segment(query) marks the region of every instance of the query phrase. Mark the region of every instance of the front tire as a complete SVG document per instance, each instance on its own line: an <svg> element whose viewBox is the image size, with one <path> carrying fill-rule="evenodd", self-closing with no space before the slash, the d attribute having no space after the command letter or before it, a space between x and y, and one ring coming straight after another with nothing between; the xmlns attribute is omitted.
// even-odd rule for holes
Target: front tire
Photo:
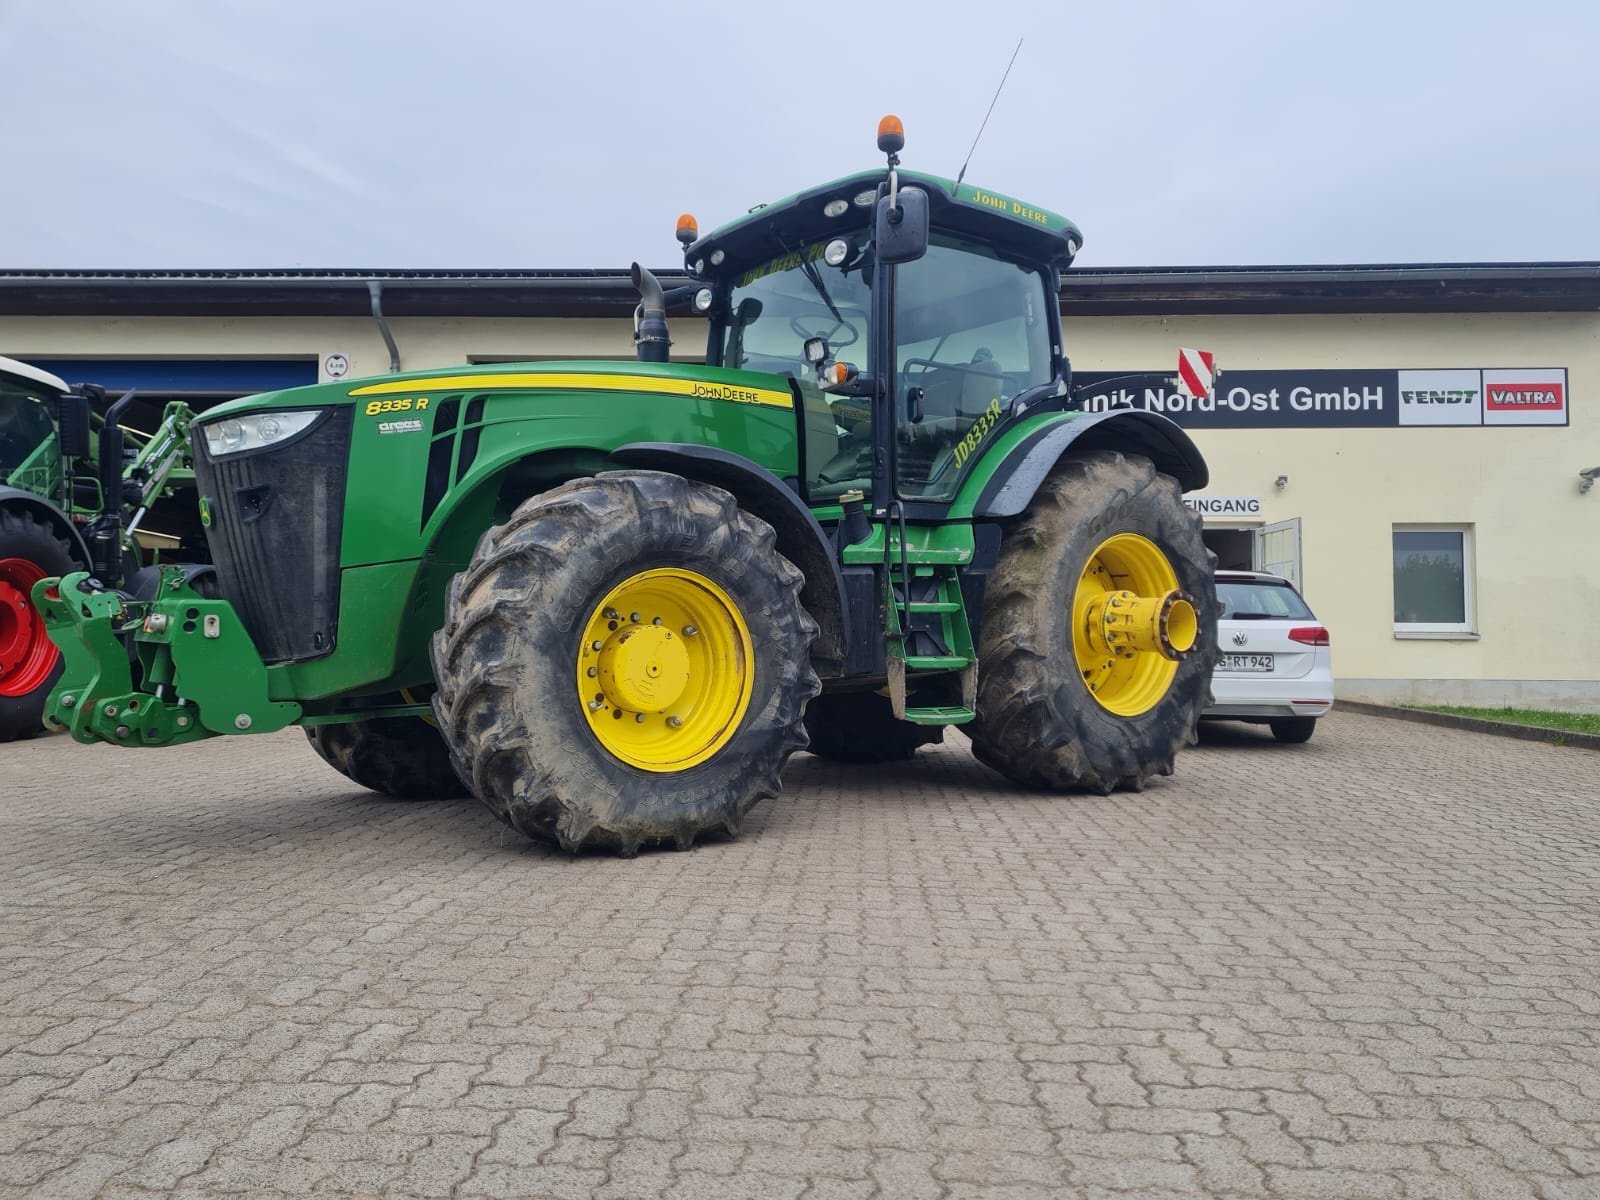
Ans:
<svg viewBox="0 0 1600 1200"><path fill-rule="evenodd" d="M439 799L465 796L469 791L453 769L449 750L436 727L421 717L404 716L305 727L308 742L320 757L338 772L365 788L396 799Z"/></svg>
<svg viewBox="0 0 1600 1200"><path fill-rule="evenodd" d="M1055 790L1140 790L1152 775L1171 775L1176 754L1190 740L1209 697L1211 675L1218 656L1212 556L1203 544L1200 519L1182 504L1179 485L1140 456L1096 451L1058 463L1021 516L1007 529L986 596L981 635L977 720L967 727L978 759L1022 786ZM1155 648L1126 656L1095 651L1085 620L1086 607L1115 591L1148 596L1180 594L1188 599L1180 633L1191 647L1176 663ZM1161 644L1182 650L1173 642L1163 630Z"/></svg>
<svg viewBox="0 0 1600 1200"><path fill-rule="evenodd" d="M434 637L435 712L463 776L497 817L532 838L554 841L569 851L604 847L631 856L644 844L669 841L684 849L709 830L737 834L744 814L759 800L780 793L779 771L790 755L807 744L801 714L819 686L808 655L817 627L798 600L804 576L775 550L773 529L742 510L728 492L666 473L631 470L576 480L529 500L479 541L470 566L450 584L445 627Z"/></svg>
<svg viewBox="0 0 1600 1200"><path fill-rule="evenodd" d="M43 731L42 718L45 702L64 668L60 651L48 637L42 617L33 606L30 595L33 584L47 577L61 576L80 569L67 542L27 512L0 509L0 743L34 737Z"/></svg>

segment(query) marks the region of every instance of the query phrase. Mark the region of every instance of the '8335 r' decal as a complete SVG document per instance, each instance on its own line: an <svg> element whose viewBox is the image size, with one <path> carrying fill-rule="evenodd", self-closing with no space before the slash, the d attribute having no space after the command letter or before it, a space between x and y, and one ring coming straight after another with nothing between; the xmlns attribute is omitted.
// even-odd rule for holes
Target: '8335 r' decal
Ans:
<svg viewBox="0 0 1600 1200"><path fill-rule="evenodd" d="M365 406L364 413L368 416L379 416L388 414L408 412L423 412L429 408L429 397L414 398L378 399L369 401Z"/></svg>

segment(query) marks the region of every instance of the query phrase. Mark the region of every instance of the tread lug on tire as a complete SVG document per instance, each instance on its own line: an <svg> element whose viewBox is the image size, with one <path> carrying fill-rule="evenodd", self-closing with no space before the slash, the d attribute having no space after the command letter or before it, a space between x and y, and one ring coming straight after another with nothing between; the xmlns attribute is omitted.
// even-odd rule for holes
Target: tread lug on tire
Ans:
<svg viewBox="0 0 1600 1200"><path fill-rule="evenodd" d="M531 838L553 842L569 852L599 848L629 856L654 843L686 849L707 832L737 836L745 812L780 791L779 773L790 755L807 744L802 712L820 687L808 655L818 628L799 600L803 574L776 550L772 527L741 509L728 491L658 471L618 471L575 480L532 498L480 539L469 566L450 585L445 624L432 641L436 717L463 776L495 816ZM596 723L626 710L611 692L621 669L579 692L583 656L593 649L585 630L598 627L610 654L617 625L633 626L629 612L604 625L606 598L662 574L676 581L658 585L669 594L698 596L748 637L749 648L712 657L709 634L686 669L693 687L732 688L741 698L695 751L677 758L641 741L636 763L621 756L625 736ZM647 737L668 710L641 705L634 713ZM679 726L695 731L706 693L696 693ZM635 627L649 637L650 615ZM743 646L735 631L728 646Z"/></svg>
<svg viewBox="0 0 1600 1200"><path fill-rule="evenodd" d="M1061 462L1043 482L1027 509L1008 527L986 594L981 637L977 719L967 727L977 759L1022 786L1050 790L1141 790L1150 776L1171 774L1175 756L1188 741L1210 696L1211 675L1218 658L1213 556L1203 544L1201 519L1183 505L1179 485L1143 457L1107 451L1082 454ZM1097 546L1121 533L1141 535L1162 551L1182 590L1194 599L1198 627L1192 651L1182 658L1167 689L1149 709L1127 717L1104 708L1087 687L1075 655L1072 609L1075 589Z"/></svg>

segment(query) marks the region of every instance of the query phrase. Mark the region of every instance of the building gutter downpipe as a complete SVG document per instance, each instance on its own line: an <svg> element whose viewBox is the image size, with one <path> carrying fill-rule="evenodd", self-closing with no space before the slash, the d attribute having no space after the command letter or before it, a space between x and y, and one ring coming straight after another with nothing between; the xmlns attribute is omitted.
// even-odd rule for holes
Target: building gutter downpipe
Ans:
<svg viewBox="0 0 1600 1200"><path fill-rule="evenodd" d="M390 368L391 373L398 374L402 368L397 345L393 337L382 309L382 284L375 280L369 280L367 284L370 300L372 315L376 322L389 352Z"/></svg>

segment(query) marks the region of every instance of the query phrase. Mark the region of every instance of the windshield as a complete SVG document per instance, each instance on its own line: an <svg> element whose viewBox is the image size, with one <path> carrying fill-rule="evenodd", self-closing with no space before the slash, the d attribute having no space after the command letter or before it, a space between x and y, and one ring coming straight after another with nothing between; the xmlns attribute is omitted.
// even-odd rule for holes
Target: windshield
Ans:
<svg viewBox="0 0 1600 1200"><path fill-rule="evenodd" d="M54 431L53 424L40 396L0 383L0 482L23 463Z"/></svg>
<svg viewBox="0 0 1600 1200"><path fill-rule="evenodd" d="M822 258L825 243L817 242L739 275L731 292L727 318L721 334L721 366L809 378L812 373L801 352L806 339L819 336L827 339L831 354L867 372L868 322L870 291L859 268L829 266Z"/></svg>
<svg viewBox="0 0 1600 1200"><path fill-rule="evenodd" d="M1315 619L1303 600L1287 582L1279 583L1264 581L1232 581L1217 579L1216 586L1219 604L1219 619L1244 620L1288 619L1295 620Z"/></svg>

